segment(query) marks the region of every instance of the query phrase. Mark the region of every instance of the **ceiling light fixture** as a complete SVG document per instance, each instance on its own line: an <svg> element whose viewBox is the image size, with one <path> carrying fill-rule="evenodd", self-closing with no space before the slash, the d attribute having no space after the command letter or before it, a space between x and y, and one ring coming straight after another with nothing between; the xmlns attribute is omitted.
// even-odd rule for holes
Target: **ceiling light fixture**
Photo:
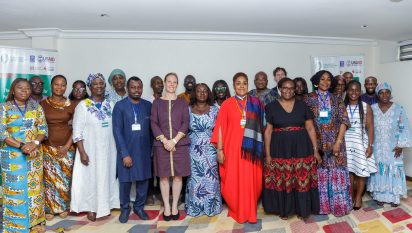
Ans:
<svg viewBox="0 0 412 233"><path fill-rule="evenodd" d="M111 17L107 14L105 13L103 13L99 15L101 16L99 17Z"/></svg>
<svg viewBox="0 0 412 233"><path fill-rule="evenodd" d="M390 2L398 3L404 0L390 0Z"/></svg>
<svg viewBox="0 0 412 233"><path fill-rule="evenodd" d="M361 25L361 28L367 28L369 26L367 25Z"/></svg>

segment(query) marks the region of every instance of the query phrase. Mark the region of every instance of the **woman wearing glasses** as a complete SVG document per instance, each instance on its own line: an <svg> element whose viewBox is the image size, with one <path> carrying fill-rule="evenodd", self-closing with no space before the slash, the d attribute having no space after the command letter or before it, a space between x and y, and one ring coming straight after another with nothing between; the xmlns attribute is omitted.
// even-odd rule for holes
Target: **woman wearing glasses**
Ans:
<svg viewBox="0 0 412 233"><path fill-rule="evenodd" d="M68 98L72 101L76 103L77 103L84 99L89 98L89 96L86 89L86 85L84 81L80 80L76 80L72 85L72 89L73 88Z"/></svg>
<svg viewBox="0 0 412 233"><path fill-rule="evenodd" d="M218 80L213 84L212 93L212 100L214 101L214 105L219 108L222 105L223 101L231 97L228 85L225 80Z"/></svg>

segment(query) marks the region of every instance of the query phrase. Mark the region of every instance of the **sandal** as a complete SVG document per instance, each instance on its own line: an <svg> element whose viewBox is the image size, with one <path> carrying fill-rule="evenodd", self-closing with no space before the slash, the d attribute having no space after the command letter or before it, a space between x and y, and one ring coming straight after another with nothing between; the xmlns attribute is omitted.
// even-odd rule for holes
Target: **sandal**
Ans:
<svg viewBox="0 0 412 233"><path fill-rule="evenodd" d="M281 219L287 221L288 220L288 216L280 216Z"/></svg>
<svg viewBox="0 0 412 233"><path fill-rule="evenodd" d="M384 202L379 202L378 200L377 205L382 206L384 205Z"/></svg>
<svg viewBox="0 0 412 233"><path fill-rule="evenodd" d="M97 221L96 220L96 213L92 212L88 212L87 215L87 219L93 222Z"/></svg>
<svg viewBox="0 0 412 233"><path fill-rule="evenodd" d="M47 221L50 221L54 219L54 214L46 214L45 218L46 218Z"/></svg>
<svg viewBox="0 0 412 233"><path fill-rule="evenodd" d="M60 212L59 217L63 219L67 217L69 213L69 211L65 211L61 213Z"/></svg>
<svg viewBox="0 0 412 233"><path fill-rule="evenodd" d="M394 208L399 206L399 204L391 203L391 207L395 207Z"/></svg>
<svg viewBox="0 0 412 233"><path fill-rule="evenodd" d="M44 226L43 223L41 223L37 225L32 227L30 230L30 233L42 233L46 232L45 224Z"/></svg>

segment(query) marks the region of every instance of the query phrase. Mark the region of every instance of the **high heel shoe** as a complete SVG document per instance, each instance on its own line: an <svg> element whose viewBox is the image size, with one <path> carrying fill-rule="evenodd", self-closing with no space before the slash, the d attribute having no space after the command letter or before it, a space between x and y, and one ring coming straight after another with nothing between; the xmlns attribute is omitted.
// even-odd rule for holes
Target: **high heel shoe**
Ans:
<svg viewBox="0 0 412 233"><path fill-rule="evenodd" d="M360 207L355 206L354 205L353 210L357 211L357 210L361 209L361 205Z"/></svg>
<svg viewBox="0 0 412 233"><path fill-rule="evenodd" d="M163 211L163 217L164 221L170 221L173 215L166 216Z"/></svg>
<svg viewBox="0 0 412 233"><path fill-rule="evenodd" d="M172 214L171 217L173 220L178 220L180 216L179 210L178 213L175 215Z"/></svg>

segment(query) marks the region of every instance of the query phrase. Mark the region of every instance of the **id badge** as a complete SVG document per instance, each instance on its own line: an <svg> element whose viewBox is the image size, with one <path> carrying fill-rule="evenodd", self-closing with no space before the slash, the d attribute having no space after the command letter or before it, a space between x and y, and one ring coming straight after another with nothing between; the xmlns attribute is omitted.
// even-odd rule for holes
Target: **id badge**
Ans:
<svg viewBox="0 0 412 233"><path fill-rule="evenodd" d="M132 125L132 131L140 131L141 129L141 125L137 123L133 124Z"/></svg>
<svg viewBox="0 0 412 233"><path fill-rule="evenodd" d="M240 125L243 129L245 127L246 123L246 119L241 119L240 121Z"/></svg>
<svg viewBox="0 0 412 233"><path fill-rule="evenodd" d="M319 117L324 118L328 118L329 116L329 112L326 110L321 110L319 113Z"/></svg>
<svg viewBox="0 0 412 233"><path fill-rule="evenodd" d="M103 121L101 125L103 129L104 128L105 128L109 126L109 122L105 121Z"/></svg>

